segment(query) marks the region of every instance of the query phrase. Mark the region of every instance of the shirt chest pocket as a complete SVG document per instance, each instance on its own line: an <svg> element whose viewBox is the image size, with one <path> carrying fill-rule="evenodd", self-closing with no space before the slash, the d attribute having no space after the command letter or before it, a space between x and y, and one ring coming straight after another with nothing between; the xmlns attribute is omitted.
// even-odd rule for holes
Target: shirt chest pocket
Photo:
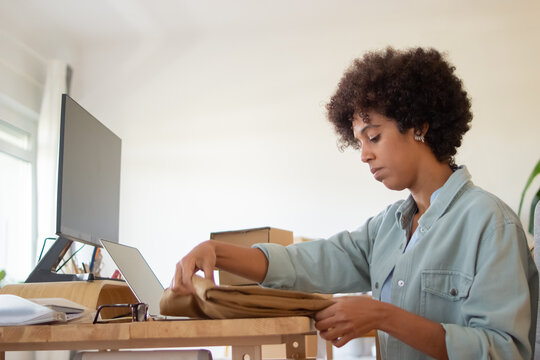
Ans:
<svg viewBox="0 0 540 360"><path fill-rule="evenodd" d="M420 307L421 315L437 322L454 323L458 324L461 317L461 306L464 300L468 297L473 277L460 272L449 270L424 270L421 274L421 290L422 290Z"/></svg>

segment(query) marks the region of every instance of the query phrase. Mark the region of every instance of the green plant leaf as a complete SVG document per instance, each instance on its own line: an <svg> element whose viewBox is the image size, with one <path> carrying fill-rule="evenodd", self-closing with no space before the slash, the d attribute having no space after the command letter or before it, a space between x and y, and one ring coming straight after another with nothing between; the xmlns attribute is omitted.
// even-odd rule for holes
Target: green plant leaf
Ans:
<svg viewBox="0 0 540 360"><path fill-rule="evenodd" d="M528 230L530 234L534 236L534 221L535 216L532 215L536 213L535 212L536 205L540 200L540 188L538 191L533 197L531 204L529 220L529 226Z"/></svg>
<svg viewBox="0 0 540 360"><path fill-rule="evenodd" d="M529 177L526 184L524 189L521 195L520 203L518 211L518 215L521 215L521 211L523 204L524 199L526 192L534 179L540 172L540 160L539 160L536 165Z"/></svg>
<svg viewBox="0 0 540 360"><path fill-rule="evenodd" d="M0 270L0 281L1 281L5 278L6 274L5 270Z"/></svg>

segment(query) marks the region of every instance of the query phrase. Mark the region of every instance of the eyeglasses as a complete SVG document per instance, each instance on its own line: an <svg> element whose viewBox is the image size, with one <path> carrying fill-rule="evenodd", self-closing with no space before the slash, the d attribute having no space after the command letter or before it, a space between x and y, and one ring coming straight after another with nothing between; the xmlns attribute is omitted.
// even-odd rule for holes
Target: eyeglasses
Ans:
<svg viewBox="0 0 540 360"><path fill-rule="evenodd" d="M102 323L107 323L116 321L129 320L125 318L130 315L127 312L126 317L108 319L104 320L98 320L101 310L108 308L130 308L131 322L140 322L148 320L148 305L144 303L136 303L134 304L120 304L100 305L97 309L96 315L93 321L93 324Z"/></svg>

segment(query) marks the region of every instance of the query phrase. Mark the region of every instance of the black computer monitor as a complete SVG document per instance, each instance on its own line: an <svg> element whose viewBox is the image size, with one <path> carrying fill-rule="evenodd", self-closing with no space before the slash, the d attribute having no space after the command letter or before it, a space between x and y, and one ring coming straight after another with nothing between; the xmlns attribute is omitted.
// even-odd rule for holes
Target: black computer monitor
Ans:
<svg viewBox="0 0 540 360"><path fill-rule="evenodd" d="M77 280L77 276L55 273L56 268L71 245L75 241L101 247L100 238L118 243L119 229L120 179L121 159L121 139L70 97L64 93L62 100L59 148L57 206L57 224L56 231L58 238L27 279L26 282L61 281Z"/></svg>
<svg viewBox="0 0 540 360"><path fill-rule="evenodd" d="M99 238L118 243L119 225L120 178L121 154L121 139L78 104L70 97L64 94L62 98L62 110L59 149L57 208L57 224L56 231L57 235L72 240L100 246Z"/></svg>

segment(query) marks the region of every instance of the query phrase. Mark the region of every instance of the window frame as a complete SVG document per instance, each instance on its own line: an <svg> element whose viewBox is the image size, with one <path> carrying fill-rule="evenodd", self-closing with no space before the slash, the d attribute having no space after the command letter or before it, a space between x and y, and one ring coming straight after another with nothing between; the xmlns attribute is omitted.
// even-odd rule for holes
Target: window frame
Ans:
<svg viewBox="0 0 540 360"><path fill-rule="evenodd" d="M23 149L0 138L0 152L29 163L31 168L31 216L31 227L31 256L30 263L32 268L35 266L37 253L37 211L37 158L38 130L39 114L5 95L0 93L0 122L24 132L28 134L29 138L29 144L28 149Z"/></svg>

